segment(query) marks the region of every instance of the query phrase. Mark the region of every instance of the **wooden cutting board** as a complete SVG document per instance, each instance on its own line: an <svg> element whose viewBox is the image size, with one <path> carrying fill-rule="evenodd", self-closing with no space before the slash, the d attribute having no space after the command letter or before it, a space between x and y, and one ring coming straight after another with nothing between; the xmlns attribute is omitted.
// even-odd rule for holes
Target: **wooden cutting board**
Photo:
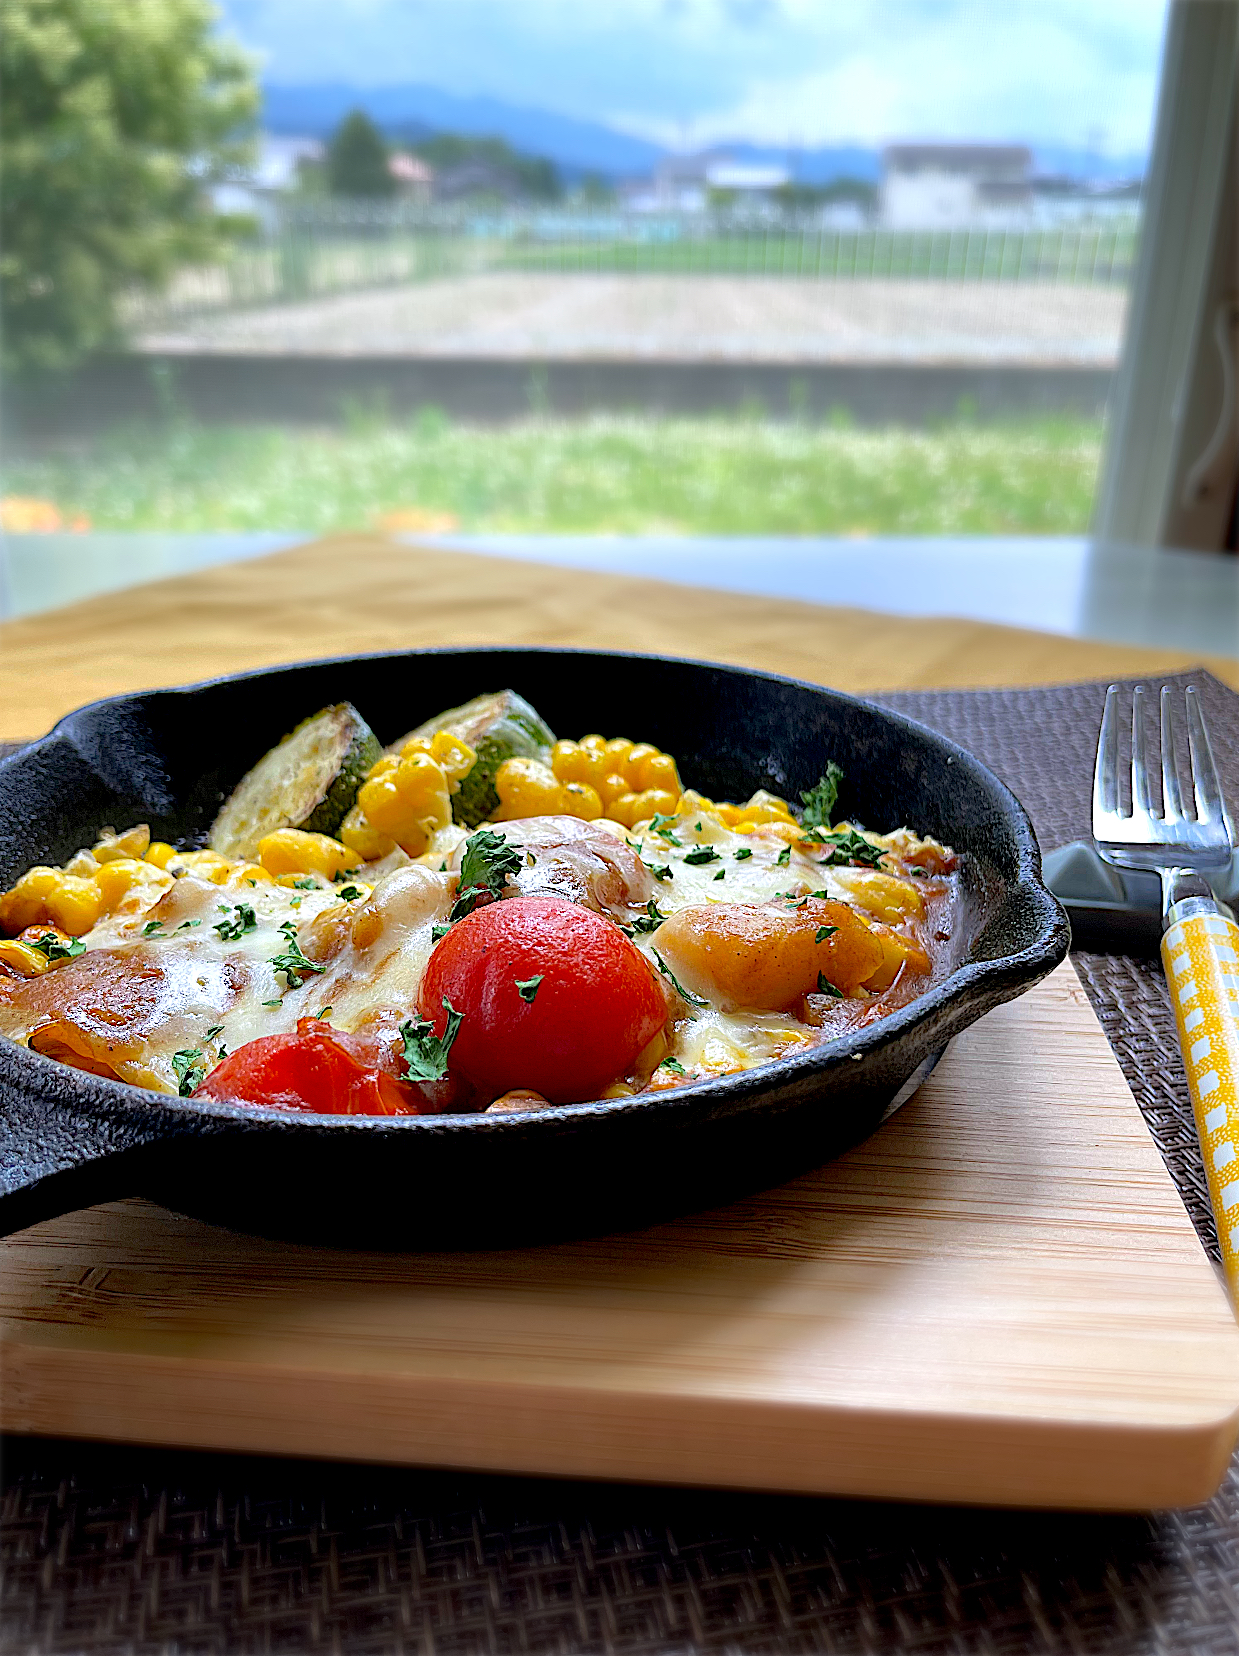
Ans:
<svg viewBox="0 0 1239 1656"><path fill-rule="evenodd" d="M634 1233L524 1251L416 1256L336 1252L238 1237L138 1201L116 1203L38 1226L0 1245L3 1424L15 1431L444 1466L940 1500L1134 1509L1199 1502L1220 1482L1239 1428L1239 1330L1071 967L1063 966L1046 983L961 1036L915 1099L850 1155L780 1188L727 1207Z"/></svg>

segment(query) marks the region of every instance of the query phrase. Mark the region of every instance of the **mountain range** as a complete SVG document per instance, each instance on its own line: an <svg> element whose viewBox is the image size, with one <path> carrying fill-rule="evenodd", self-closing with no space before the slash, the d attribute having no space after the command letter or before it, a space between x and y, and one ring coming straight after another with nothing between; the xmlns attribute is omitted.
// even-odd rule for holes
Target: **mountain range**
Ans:
<svg viewBox="0 0 1239 1656"><path fill-rule="evenodd" d="M339 82L295 85L267 84L264 88L264 126L275 135L326 137L349 111L361 107L389 137L412 143L438 132L501 137L517 150L551 160L568 183L592 173L612 178L645 176L669 152L668 148L604 124L483 96L462 96L432 86L415 84L357 87ZM790 150L740 142L717 145L737 160L785 164L798 182L821 185L843 178L876 182L881 176L880 150L874 146L838 145ZM1032 145L1038 171L1097 180L1141 177L1147 159L1138 155L1105 155L1067 145Z"/></svg>

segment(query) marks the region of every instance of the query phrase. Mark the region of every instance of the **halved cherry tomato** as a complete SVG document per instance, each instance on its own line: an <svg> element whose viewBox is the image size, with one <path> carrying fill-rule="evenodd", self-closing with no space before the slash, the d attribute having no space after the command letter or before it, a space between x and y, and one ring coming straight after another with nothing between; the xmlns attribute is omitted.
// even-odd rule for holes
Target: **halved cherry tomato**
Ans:
<svg viewBox="0 0 1239 1656"><path fill-rule="evenodd" d="M429 1107L418 1089L378 1066L372 1044L332 1029L323 1019L299 1019L296 1033L258 1037L229 1054L196 1089L193 1097L238 1101L312 1113L358 1115L399 1115L424 1113Z"/></svg>
<svg viewBox="0 0 1239 1656"><path fill-rule="evenodd" d="M487 1099L517 1088L531 1089L555 1104L593 1099L624 1074L667 1020L666 1001L648 962L613 922L569 900L550 897L507 898L478 909L455 924L433 951L419 991L419 1010L441 1036L446 1026L445 999L463 1018L448 1057L451 1070L467 1078Z"/></svg>

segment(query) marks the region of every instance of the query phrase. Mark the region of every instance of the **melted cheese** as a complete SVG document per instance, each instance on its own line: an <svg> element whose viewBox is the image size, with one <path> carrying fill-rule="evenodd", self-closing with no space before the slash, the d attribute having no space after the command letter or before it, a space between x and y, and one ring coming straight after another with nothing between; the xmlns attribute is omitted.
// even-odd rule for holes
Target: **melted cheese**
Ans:
<svg viewBox="0 0 1239 1656"><path fill-rule="evenodd" d="M243 878L219 886L187 872L144 909L129 901L85 936L86 954L34 980L0 979L0 1032L66 1061L164 1091L178 1091L174 1054L200 1052L208 1070L225 1054L260 1036L294 1031L300 1018L325 1015L342 1031L396 1026L411 1014L434 942L433 927L445 921L455 893L464 835L453 828L416 864L401 856L367 868L368 878L334 884L309 876L306 889ZM653 901L661 918L705 904L752 905L781 911L810 892L848 903L882 920L919 915L926 905L912 883L856 867L824 867L820 849L790 845L777 826L739 835L706 814L678 821L669 833L625 833L612 824L551 817L503 824L501 831L524 852L516 890L553 892L587 904L623 923L657 970L657 934L632 930ZM712 1006L688 1008L670 1027L668 1055L691 1076L719 1075L766 1062L824 1036L790 1014ZM306 969L299 985L273 963L290 948L289 927L318 971ZM923 843L902 830L888 839L908 860ZM656 1072L655 1085L674 1084L666 1067ZM253 926L234 933L252 909ZM341 897L353 885L361 896Z"/></svg>

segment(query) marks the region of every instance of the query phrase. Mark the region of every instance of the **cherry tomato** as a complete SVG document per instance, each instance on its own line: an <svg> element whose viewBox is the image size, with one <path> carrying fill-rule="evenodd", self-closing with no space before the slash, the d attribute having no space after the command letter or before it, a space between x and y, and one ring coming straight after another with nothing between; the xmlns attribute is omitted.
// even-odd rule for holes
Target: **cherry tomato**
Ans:
<svg viewBox="0 0 1239 1656"><path fill-rule="evenodd" d="M551 897L507 898L476 910L455 924L433 951L419 991L419 1010L441 1036L446 1026L445 998L462 1017L448 1064L491 1099L515 1088L532 1089L554 1103L590 1100L628 1071L636 1057L666 1023L666 1002L649 963L613 922L568 900Z"/></svg>
<svg viewBox="0 0 1239 1656"><path fill-rule="evenodd" d="M252 1103L311 1113L359 1115L421 1114L425 1106L419 1091L376 1065L372 1047L356 1038L333 1030L323 1019L299 1019L296 1033L258 1037L229 1054L198 1087L192 1096Z"/></svg>

